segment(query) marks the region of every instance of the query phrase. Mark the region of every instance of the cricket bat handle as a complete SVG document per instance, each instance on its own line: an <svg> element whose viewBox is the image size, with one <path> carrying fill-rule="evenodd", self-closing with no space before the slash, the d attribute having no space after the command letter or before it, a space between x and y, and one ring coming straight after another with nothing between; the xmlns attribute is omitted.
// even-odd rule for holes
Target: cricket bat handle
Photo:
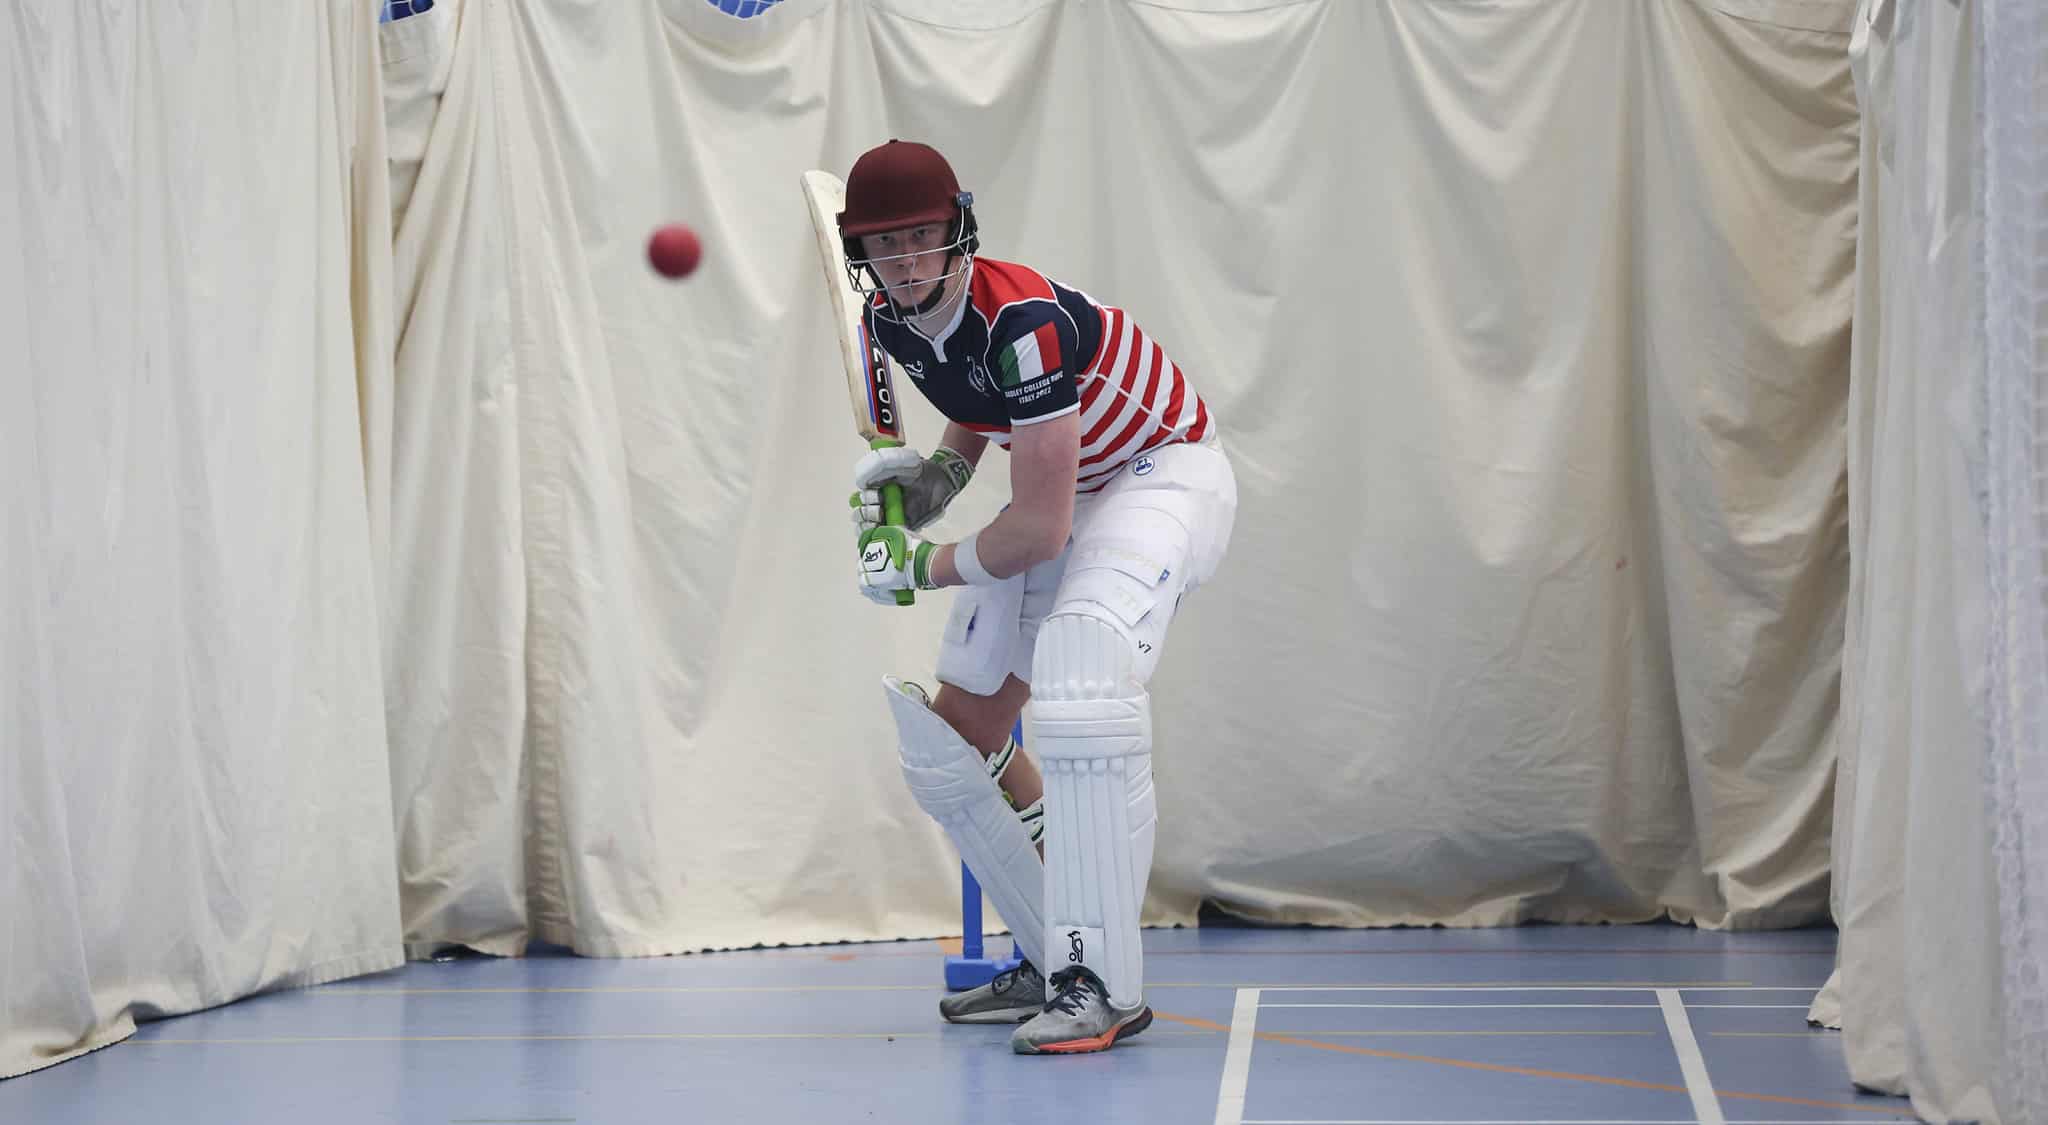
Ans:
<svg viewBox="0 0 2048 1125"><path fill-rule="evenodd" d="M884 522L891 526L903 527L906 523L901 487L899 483L889 482L883 484L880 489ZM896 603L900 606L909 606L915 603L915 590L904 589L895 592ZM902 443L882 438L871 442L871 448L881 448L895 446ZM892 560L900 569L909 562L898 552L892 552Z"/></svg>

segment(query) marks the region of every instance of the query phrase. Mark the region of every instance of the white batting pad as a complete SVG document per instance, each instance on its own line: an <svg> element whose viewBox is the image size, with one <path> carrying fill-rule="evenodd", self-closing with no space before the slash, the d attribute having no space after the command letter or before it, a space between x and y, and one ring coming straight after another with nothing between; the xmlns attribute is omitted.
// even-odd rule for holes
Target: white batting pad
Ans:
<svg viewBox="0 0 2048 1125"><path fill-rule="evenodd" d="M1127 1008L1143 998L1143 963L1139 916L1150 871L1156 825L1156 806L1151 770L1149 697L1131 674L1135 661L1129 640L1109 625L1081 614L1054 614L1042 628L1034 664L1034 697L1029 706L1032 740L1046 781L1046 860L1049 914L1046 945L1054 961L1038 963L1048 975L1073 965L1085 965L1104 981L1114 1005Z"/></svg>
<svg viewBox="0 0 2048 1125"><path fill-rule="evenodd" d="M1044 970L1044 870L1029 834L991 776L982 757L951 726L894 677L884 677L885 691L899 731L899 747L904 778L917 802L944 830L1010 930L1022 954Z"/></svg>

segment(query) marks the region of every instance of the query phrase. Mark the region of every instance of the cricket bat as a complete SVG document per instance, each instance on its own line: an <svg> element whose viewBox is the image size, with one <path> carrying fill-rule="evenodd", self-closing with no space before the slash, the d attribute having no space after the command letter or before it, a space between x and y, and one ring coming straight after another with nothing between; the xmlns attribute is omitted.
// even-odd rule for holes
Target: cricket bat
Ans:
<svg viewBox="0 0 2048 1125"><path fill-rule="evenodd" d="M902 419L886 352L869 336L862 317L862 304L850 283L836 217L844 207L844 184L837 176L821 170L809 170L802 174L802 186L816 239L820 266L831 305L855 430L873 449L905 445ZM901 527L905 521L900 484L886 483L880 488L884 523ZM909 606L915 601L914 590L896 591L897 605ZM900 568L907 560L896 556L892 561Z"/></svg>

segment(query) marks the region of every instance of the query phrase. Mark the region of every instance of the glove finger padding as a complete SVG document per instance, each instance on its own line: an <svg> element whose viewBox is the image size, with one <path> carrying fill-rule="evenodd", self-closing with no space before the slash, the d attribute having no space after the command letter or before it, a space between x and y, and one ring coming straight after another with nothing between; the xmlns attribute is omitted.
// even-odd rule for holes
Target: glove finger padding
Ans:
<svg viewBox="0 0 2048 1125"><path fill-rule="evenodd" d="M850 517L859 531L864 532L880 525L884 519L879 490L865 490L853 494L850 498Z"/></svg>
<svg viewBox="0 0 2048 1125"><path fill-rule="evenodd" d="M917 478L925 462L923 458L914 448L896 446L870 450L857 462L854 474L854 483L857 490L872 490L887 481L907 483Z"/></svg>

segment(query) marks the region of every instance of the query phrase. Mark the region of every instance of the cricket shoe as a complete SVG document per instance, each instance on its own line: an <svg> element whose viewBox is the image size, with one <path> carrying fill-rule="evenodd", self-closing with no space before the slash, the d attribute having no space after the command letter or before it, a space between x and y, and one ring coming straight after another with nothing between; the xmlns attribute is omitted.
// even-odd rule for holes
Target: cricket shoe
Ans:
<svg viewBox="0 0 2048 1125"><path fill-rule="evenodd" d="M1152 1022L1152 1009L1141 1003L1125 1010L1112 1006L1102 980L1085 967L1076 966L1057 971L1051 979L1053 995L1038 1015L1016 1030L1010 1039L1013 1051L1020 1054L1072 1054L1098 1052L1143 1031Z"/></svg>
<svg viewBox="0 0 2048 1125"><path fill-rule="evenodd" d="M1022 960L1017 966L996 974L987 984L943 997L939 1006L942 1017L949 1022L974 1024L1021 1023L1039 1015L1046 1003L1046 981L1030 960Z"/></svg>

